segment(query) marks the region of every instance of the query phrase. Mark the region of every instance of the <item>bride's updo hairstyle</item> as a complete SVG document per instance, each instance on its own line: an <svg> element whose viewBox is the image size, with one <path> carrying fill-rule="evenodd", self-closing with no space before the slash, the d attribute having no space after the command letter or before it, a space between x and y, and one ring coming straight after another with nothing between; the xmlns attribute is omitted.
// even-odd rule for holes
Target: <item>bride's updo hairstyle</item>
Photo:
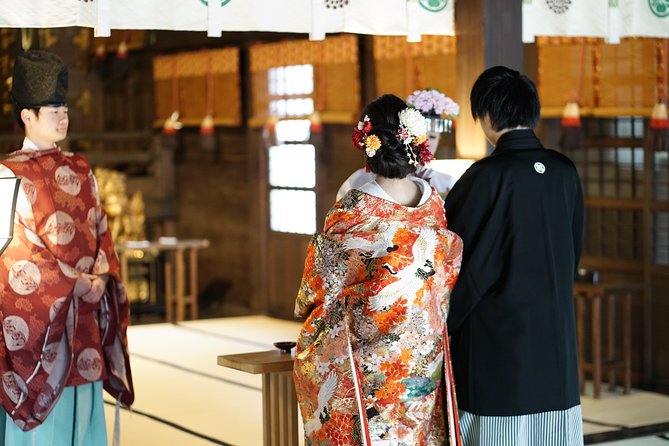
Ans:
<svg viewBox="0 0 669 446"><path fill-rule="evenodd" d="M387 178L401 179L414 172L418 165L422 165L432 157L427 145L425 119L417 110L409 108L403 100L393 94L385 94L372 101L364 108L361 119L354 131L352 138L354 145L357 149L366 152L366 162L369 169L374 173Z"/></svg>

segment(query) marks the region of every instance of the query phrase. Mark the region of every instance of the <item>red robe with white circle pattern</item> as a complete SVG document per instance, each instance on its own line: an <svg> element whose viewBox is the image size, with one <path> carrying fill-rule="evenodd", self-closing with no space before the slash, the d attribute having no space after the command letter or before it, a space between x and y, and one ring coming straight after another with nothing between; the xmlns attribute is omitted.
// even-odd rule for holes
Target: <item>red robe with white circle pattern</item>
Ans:
<svg viewBox="0 0 669 446"><path fill-rule="evenodd" d="M104 388L125 405L131 405L134 395L128 358L126 332L129 314L129 305L120 280L119 264L107 226L107 218L100 204L95 179L87 162L79 155L54 150L23 150L11 153L0 165L0 176L13 175L21 179L14 221L13 239L0 258L0 306L2 322L0 349L0 399L3 407L20 428L27 431L42 423L56 403L64 387L104 380ZM82 273L109 276L107 287L102 297L94 302L74 294L75 283Z"/></svg>

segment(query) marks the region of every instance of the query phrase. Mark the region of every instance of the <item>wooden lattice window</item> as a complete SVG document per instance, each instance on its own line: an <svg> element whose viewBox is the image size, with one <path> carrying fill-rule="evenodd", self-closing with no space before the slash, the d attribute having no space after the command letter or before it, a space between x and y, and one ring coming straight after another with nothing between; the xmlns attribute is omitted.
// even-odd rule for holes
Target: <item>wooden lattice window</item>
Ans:
<svg viewBox="0 0 669 446"><path fill-rule="evenodd" d="M653 187L653 233L654 237L653 250L654 262L656 265L669 266L669 153L665 152L654 152Z"/></svg>
<svg viewBox="0 0 669 446"><path fill-rule="evenodd" d="M644 261L644 249L646 237L650 237L653 265L669 266L669 212L667 208L669 197L669 182L668 157L666 152L654 152L644 148L644 136L648 121L639 116L623 116L614 118L588 118L583 120L586 137L583 149L573 150L567 153L577 166L583 185L586 208L586 219L583 255L586 259L605 259L608 264L626 265L640 271ZM650 217L649 225L644 222L644 213ZM649 227L651 234L646 234Z"/></svg>

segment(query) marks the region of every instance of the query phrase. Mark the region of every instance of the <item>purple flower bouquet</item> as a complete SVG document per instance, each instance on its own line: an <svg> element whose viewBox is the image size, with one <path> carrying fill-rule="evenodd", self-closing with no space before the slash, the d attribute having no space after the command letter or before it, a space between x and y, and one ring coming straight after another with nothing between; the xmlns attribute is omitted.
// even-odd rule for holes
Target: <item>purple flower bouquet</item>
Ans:
<svg viewBox="0 0 669 446"><path fill-rule="evenodd" d="M423 90L415 90L407 99L407 104L412 107L420 111L430 122L429 130L434 132L447 133L451 131L452 125L452 120L456 118L460 111L459 105L449 97L435 89L427 89Z"/></svg>

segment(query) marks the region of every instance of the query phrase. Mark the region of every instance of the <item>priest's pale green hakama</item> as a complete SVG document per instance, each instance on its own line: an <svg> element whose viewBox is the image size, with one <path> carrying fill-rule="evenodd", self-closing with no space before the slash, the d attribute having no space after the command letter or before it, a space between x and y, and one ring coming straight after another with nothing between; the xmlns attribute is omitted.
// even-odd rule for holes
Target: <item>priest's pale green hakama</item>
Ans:
<svg viewBox="0 0 669 446"><path fill-rule="evenodd" d="M0 446L107 446L107 438L102 391L102 381L76 386L66 387L56 405L43 423L30 431L24 432L17 426L4 410L0 410Z"/></svg>

